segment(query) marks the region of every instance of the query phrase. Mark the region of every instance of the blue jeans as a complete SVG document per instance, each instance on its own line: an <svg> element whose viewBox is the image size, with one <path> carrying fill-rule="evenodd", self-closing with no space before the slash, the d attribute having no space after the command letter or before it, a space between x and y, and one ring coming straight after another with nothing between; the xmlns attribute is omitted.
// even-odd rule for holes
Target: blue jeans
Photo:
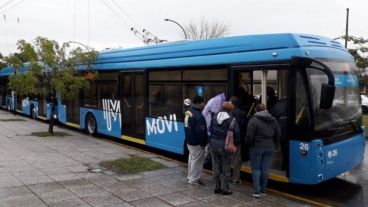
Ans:
<svg viewBox="0 0 368 207"><path fill-rule="evenodd" d="M261 148L251 147L250 150L250 159L252 171L252 176L254 189L256 193L265 192L267 185L268 178L271 159L272 159L273 149L265 149Z"/></svg>

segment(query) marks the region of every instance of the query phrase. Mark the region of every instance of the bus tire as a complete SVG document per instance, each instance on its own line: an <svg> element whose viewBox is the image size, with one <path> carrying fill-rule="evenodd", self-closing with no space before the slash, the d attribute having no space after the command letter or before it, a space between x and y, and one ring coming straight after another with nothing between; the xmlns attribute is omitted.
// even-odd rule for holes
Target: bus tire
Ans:
<svg viewBox="0 0 368 207"><path fill-rule="evenodd" d="M36 111L33 105L31 105L30 112L30 118L35 119L36 119L36 112L35 114Z"/></svg>
<svg viewBox="0 0 368 207"><path fill-rule="evenodd" d="M97 134L97 123L95 117L90 113L89 113L86 118L86 122L85 122L86 124L85 125L86 133L90 135L94 135L93 136Z"/></svg>

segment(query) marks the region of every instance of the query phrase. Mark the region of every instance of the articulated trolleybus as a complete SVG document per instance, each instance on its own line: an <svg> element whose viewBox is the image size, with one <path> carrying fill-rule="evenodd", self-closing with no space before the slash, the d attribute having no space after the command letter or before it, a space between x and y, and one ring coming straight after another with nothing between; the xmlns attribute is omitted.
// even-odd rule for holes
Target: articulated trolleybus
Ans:
<svg viewBox="0 0 368 207"><path fill-rule="evenodd" d="M183 41L129 49L123 49L100 52L94 67L100 75L92 84L91 90L82 92L78 100L64 103L60 101L57 108L59 122L84 130L91 134L99 133L179 154L185 154L185 141L183 119L184 109L183 100L200 94L206 100L224 92L227 97L238 96L240 100L240 106L250 117L253 113L254 97L267 97L268 88L272 88L277 99L275 105L283 103L284 116L276 118L283 121L283 137L280 142L280 151L275 153L272 163L271 178L286 182L308 184L316 184L335 177L358 166L364 159L365 139L361 125L361 109L358 78L354 71L355 65L353 58L338 42L320 36L297 34L272 34L230 37L193 41ZM17 97L16 106L10 91L6 88L7 76L13 73L12 67L1 70L0 106L10 110L15 107L18 111L36 118L46 119L50 117L50 104L41 97ZM243 144L244 151L242 171L250 172L246 146ZM23 68L21 72L26 72L28 68Z"/></svg>

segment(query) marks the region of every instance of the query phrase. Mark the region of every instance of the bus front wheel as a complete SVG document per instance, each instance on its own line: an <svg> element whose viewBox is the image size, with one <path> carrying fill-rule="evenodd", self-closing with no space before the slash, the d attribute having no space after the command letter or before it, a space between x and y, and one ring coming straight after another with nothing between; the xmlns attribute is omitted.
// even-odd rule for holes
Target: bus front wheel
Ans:
<svg viewBox="0 0 368 207"><path fill-rule="evenodd" d="M88 114L87 118L86 119L86 132L91 135L96 135L97 133L97 124L96 120L92 114Z"/></svg>

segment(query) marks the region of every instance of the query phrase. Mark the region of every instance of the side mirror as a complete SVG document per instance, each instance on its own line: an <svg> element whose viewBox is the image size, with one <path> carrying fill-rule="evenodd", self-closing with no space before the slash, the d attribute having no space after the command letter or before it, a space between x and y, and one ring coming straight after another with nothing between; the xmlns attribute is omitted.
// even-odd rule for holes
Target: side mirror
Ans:
<svg viewBox="0 0 368 207"><path fill-rule="evenodd" d="M330 109L332 106L335 94L335 89L337 88L333 85L327 84L322 84L321 88L320 105L320 109Z"/></svg>

